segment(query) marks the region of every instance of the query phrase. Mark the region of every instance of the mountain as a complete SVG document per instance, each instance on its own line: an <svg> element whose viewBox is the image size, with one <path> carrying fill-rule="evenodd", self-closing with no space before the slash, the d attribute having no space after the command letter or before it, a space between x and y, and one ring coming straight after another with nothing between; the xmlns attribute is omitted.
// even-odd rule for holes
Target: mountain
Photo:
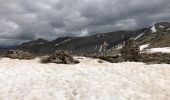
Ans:
<svg viewBox="0 0 170 100"><path fill-rule="evenodd" d="M40 39L42 38L35 40L23 43L21 45L17 46L17 49L19 49L27 51L34 53L39 53L40 49L38 48L40 48L44 45L49 42L50 41L48 41L44 39Z"/></svg>
<svg viewBox="0 0 170 100"><path fill-rule="evenodd" d="M133 31L123 30L118 31L114 32L105 33L101 33L90 36L82 37L60 37L52 41L48 41L43 39L40 39L24 43L18 46L17 49L25 50L33 53L42 54L48 54L52 53L57 50L67 50L72 51L73 54L81 55L86 54L98 53L103 51L106 50L110 50L113 48L121 48L125 41L131 38L133 38L137 41L138 41L140 45L149 44L153 47L160 46L170 46L170 45L167 44L170 44L170 23L166 22L161 22L153 25L148 28L145 28Z"/></svg>
<svg viewBox="0 0 170 100"><path fill-rule="evenodd" d="M99 52L101 48L101 45L105 42L107 42L109 45L108 49L110 49L114 46L126 40L124 39L128 39L134 36L137 36L138 34L139 33L135 34L133 32L129 31L125 31L121 30L123 31L119 31L107 33L98 34L90 36L84 37L61 37L56 39L52 41L48 41L44 43L39 44L38 40L36 40L24 43L18 46L18 49L29 51L34 53L47 54L51 53L57 50L68 50L73 52L71 53L78 54L87 54L92 53Z"/></svg>
<svg viewBox="0 0 170 100"><path fill-rule="evenodd" d="M138 42L141 44L139 45L144 45L148 44L148 48L156 48L160 47L158 48L163 47L170 47L170 23L166 22L163 22L155 24L153 26L149 28L151 31L150 33L144 36L139 39L138 38Z"/></svg>
<svg viewBox="0 0 170 100"><path fill-rule="evenodd" d="M9 46L0 45L0 51L9 50L18 48L17 47L17 45L7 45Z"/></svg>

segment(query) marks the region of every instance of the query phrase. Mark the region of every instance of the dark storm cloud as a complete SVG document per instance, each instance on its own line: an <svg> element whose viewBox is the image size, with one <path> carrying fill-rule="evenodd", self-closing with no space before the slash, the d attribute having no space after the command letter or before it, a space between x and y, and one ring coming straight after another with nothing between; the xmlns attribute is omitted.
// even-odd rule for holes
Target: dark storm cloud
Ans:
<svg viewBox="0 0 170 100"><path fill-rule="evenodd" d="M31 40L37 38L41 38L52 39L56 38L60 36L75 35L80 36L89 35L95 33L107 32L116 30L127 29L135 29L139 28L146 27L154 23L161 21L170 21L170 0L0 0L0 39L1 43L8 43L6 44L18 43L25 40ZM9 42L3 42L7 40Z"/></svg>

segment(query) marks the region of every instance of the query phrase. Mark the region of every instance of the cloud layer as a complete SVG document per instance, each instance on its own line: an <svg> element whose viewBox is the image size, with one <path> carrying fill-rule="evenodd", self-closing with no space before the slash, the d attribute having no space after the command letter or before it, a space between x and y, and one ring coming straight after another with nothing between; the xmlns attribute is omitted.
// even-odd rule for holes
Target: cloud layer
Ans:
<svg viewBox="0 0 170 100"><path fill-rule="evenodd" d="M73 36L77 35L78 36L90 35L90 34L106 32L117 30L126 29L135 29L145 27L157 22L162 21L170 21L170 0L1 0L0 3L0 42L8 44L15 44L23 41L30 40L37 38L53 39L61 36L65 36L69 35Z"/></svg>

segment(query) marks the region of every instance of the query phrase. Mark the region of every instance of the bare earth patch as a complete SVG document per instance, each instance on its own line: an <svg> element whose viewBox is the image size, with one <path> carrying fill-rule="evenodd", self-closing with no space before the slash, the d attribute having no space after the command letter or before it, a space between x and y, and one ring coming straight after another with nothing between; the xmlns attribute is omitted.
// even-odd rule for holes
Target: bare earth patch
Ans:
<svg viewBox="0 0 170 100"><path fill-rule="evenodd" d="M130 62L113 64L106 62L102 63L98 63L98 59L83 58L79 59L81 63L76 65L72 65L52 64L53 63L47 64L40 64L39 59L29 60L18 60L14 59L14 60L6 58L2 58L0 61L0 100L170 100L170 65L165 64L157 65L159 64L151 65L146 65L143 63L138 63Z"/></svg>

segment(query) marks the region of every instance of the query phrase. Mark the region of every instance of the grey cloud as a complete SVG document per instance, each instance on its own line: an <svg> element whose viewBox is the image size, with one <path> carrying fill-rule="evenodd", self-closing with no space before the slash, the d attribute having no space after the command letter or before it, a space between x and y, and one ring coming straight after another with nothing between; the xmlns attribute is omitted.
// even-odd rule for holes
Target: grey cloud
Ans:
<svg viewBox="0 0 170 100"><path fill-rule="evenodd" d="M37 38L54 39L60 36L65 36L70 35L75 36L75 35L79 36L88 35L96 33L108 32L113 31L124 29L135 29L139 28L146 27L154 23L162 21L170 21L170 1L168 0L110 0L0 0L0 41L2 44L6 40L10 41L11 40L10 44L20 43L20 41L36 39Z"/></svg>

